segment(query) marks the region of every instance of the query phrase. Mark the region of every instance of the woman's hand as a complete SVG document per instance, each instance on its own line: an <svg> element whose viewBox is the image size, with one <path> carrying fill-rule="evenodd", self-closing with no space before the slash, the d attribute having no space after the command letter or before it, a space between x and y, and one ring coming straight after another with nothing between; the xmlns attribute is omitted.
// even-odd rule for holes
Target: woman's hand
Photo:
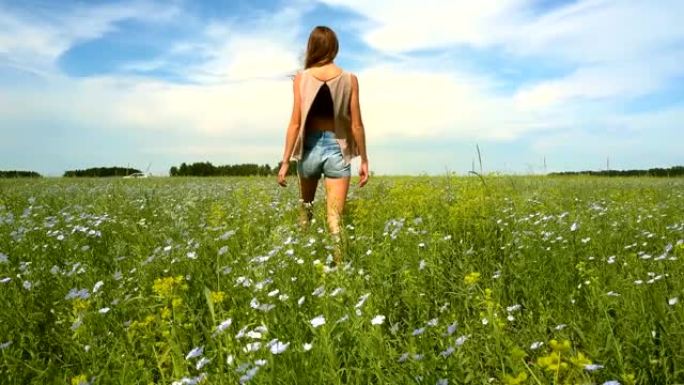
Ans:
<svg viewBox="0 0 684 385"><path fill-rule="evenodd" d="M286 187L287 186L286 179L285 180L289 167L289 162L282 162L281 165L277 178L278 180L278 184L284 187Z"/></svg>
<svg viewBox="0 0 684 385"><path fill-rule="evenodd" d="M360 179L358 187L362 187L367 183L369 174L368 173L368 162L367 160L363 160L360 165L359 172Z"/></svg>

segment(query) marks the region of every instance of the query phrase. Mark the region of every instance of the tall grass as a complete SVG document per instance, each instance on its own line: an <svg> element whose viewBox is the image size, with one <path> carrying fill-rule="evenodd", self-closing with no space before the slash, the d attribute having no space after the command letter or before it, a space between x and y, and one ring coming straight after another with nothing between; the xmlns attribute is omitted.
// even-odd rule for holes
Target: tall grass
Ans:
<svg viewBox="0 0 684 385"><path fill-rule="evenodd" d="M298 193L295 182L281 190L271 178L86 179L0 180L0 382L11 384L231 384L238 383L269 384L590 384L617 381L623 384L672 384L684 382L684 283L684 179L608 178L486 177L480 179L469 177L376 177L364 189L351 188L344 219L345 257L342 266L333 266L331 241L326 230L322 186L316 194L314 224L307 230L298 229Z"/></svg>

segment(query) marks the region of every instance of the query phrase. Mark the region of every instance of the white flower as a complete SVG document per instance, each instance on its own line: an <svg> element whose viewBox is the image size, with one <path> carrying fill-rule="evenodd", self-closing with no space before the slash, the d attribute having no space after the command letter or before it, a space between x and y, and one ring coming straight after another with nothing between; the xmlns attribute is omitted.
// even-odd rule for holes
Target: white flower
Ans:
<svg viewBox="0 0 684 385"><path fill-rule="evenodd" d="M201 347L196 347L191 350L186 356L186 360L187 360L201 356L203 353L203 346Z"/></svg>
<svg viewBox="0 0 684 385"><path fill-rule="evenodd" d="M621 385L619 381L615 380L609 380L611 381L607 381L602 384L603 385Z"/></svg>
<svg viewBox="0 0 684 385"><path fill-rule="evenodd" d="M464 342L470 337L468 336L464 335L457 338L455 344L456 346L460 346L464 344Z"/></svg>
<svg viewBox="0 0 684 385"><path fill-rule="evenodd" d="M451 355L455 350L455 348L453 347L448 347L448 348L440 353L441 356L445 358Z"/></svg>
<svg viewBox="0 0 684 385"><path fill-rule="evenodd" d="M487 318L483 318L481 321L483 325L488 325L489 321Z"/></svg>
<svg viewBox="0 0 684 385"><path fill-rule="evenodd" d="M438 318L434 318L426 322L427 326L433 327L437 325L438 323Z"/></svg>
<svg viewBox="0 0 684 385"><path fill-rule="evenodd" d="M108 307L104 307L100 309L97 311L101 314L104 314L110 311L110 308Z"/></svg>
<svg viewBox="0 0 684 385"><path fill-rule="evenodd" d="M584 367L585 370L589 371L593 371L604 368L604 366L603 365L595 364L585 364Z"/></svg>
<svg viewBox="0 0 684 385"><path fill-rule="evenodd" d="M409 357L409 353L404 353L399 357L398 362L400 362L401 363L406 361Z"/></svg>
<svg viewBox="0 0 684 385"><path fill-rule="evenodd" d="M302 297L301 296L297 302L299 307L300 306L305 302L305 297L303 296Z"/></svg>
<svg viewBox="0 0 684 385"><path fill-rule="evenodd" d="M279 289L276 289L272 291L267 294L268 297L273 297L279 294L280 293Z"/></svg>
<svg viewBox="0 0 684 385"><path fill-rule="evenodd" d="M436 384L437 385L448 385L448 379L444 378L441 378L440 380L439 378Z"/></svg>
<svg viewBox="0 0 684 385"><path fill-rule="evenodd" d="M612 291L610 291L607 293L607 297L608 296L616 297L621 295L620 294L616 292Z"/></svg>
<svg viewBox="0 0 684 385"><path fill-rule="evenodd" d="M210 359L206 358L207 357L202 357L196 364L196 369L199 370L203 367L210 362Z"/></svg>
<svg viewBox="0 0 684 385"><path fill-rule="evenodd" d="M94 286L92 292L94 293L98 292L100 288L104 285L103 281L98 281Z"/></svg>
<svg viewBox="0 0 684 385"><path fill-rule="evenodd" d="M370 293L369 293L362 295L355 306L355 308L359 309L359 308L363 306L363 305L369 297Z"/></svg>
<svg viewBox="0 0 684 385"><path fill-rule="evenodd" d="M227 357L226 362L228 365L232 365L234 361L234 356L231 354L230 353Z"/></svg>
<svg viewBox="0 0 684 385"><path fill-rule="evenodd" d="M573 232L577 230L578 228L578 224L575 222L574 221L570 228L571 231Z"/></svg>
<svg viewBox="0 0 684 385"><path fill-rule="evenodd" d="M678 303L678 297L674 297L669 299L668 298L668 303L671 307L672 306Z"/></svg>
<svg viewBox="0 0 684 385"><path fill-rule="evenodd" d="M535 350L539 348L544 345L544 342L538 341L531 343L530 349Z"/></svg>
<svg viewBox="0 0 684 385"><path fill-rule="evenodd" d="M313 327L316 328L325 324L325 319L323 315L321 315L312 319L310 322Z"/></svg>
<svg viewBox="0 0 684 385"><path fill-rule="evenodd" d="M7 277L0 279L0 283L4 284L10 282L11 280L11 278L10 277Z"/></svg>
<svg viewBox="0 0 684 385"><path fill-rule="evenodd" d="M255 360L254 364L257 366L262 367L266 365L267 363L268 362L264 359L257 359L259 360Z"/></svg>
<svg viewBox="0 0 684 385"><path fill-rule="evenodd" d="M5 342L1 344L0 345L0 350L3 350L10 346L10 345L14 342L10 340Z"/></svg>
<svg viewBox="0 0 684 385"><path fill-rule="evenodd" d="M421 260L419 263L419 270L423 270L426 266L426 264L425 260Z"/></svg>
<svg viewBox="0 0 684 385"><path fill-rule="evenodd" d="M232 322L232 319L230 318L222 322L217 326L215 331L214 334L216 335L222 332L226 329L231 326Z"/></svg>
<svg viewBox="0 0 684 385"><path fill-rule="evenodd" d="M262 338L262 334L260 332L254 331L250 331L246 334L247 336L248 337L254 339L260 339Z"/></svg>
<svg viewBox="0 0 684 385"><path fill-rule="evenodd" d="M311 350L313 346L312 343L304 343L303 345L303 349L305 352Z"/></svg>
<svg viewBox="0 0 684 385"><path fill-rule="evenodd" d="M420 335L424 333L425 329L424 327L420 327L422 328L418 328L413 331L412 334L414 336Z"/></svg>
<svg viewBox="0 0 684 385"><path fill-rule="evenodd" d="M192 259L196 259L197 257L197 253L195 251L191 251L186 254L187 258Z"/></svg>
<svg viewBox="0 0 684 385"><path fill-rule="evenodd" d="M512 312L517 311L521 309L521 305L519 304L515 304L510 306L509 305L506 309L508 312Z"/></svg>
<svg viewBox="0 0 684 385"><path fill-rule="evenodd" d="M30 290L32 287L32 283L30 281L26 280L23 282L23 286L26 290Z"/></svg>
<svg viewBox="0 0 684 385"><path fill-rule="evenodd" d="M279 354L283 352L288 348L289 344L290 343L284 343L280 341L276 340L270 347L270 350L272 354Z"/></svg>
<svg viewBox="0 0 684 385"><path fill-rule="evenodd" d="M331 298L332 297L334 297L342 293L344 290L345 289L339 287L335 289L330 293Z"/></svg>
<svg viewBox="0 0 684 385"><path fill-rule="evenodd" d="M243 350L245 353L254 352L260 349L261 345L261 342L255 342L251 343L248 343Z"/></svg>
<svg viewBox="0 0 684 385"><path fill-rule="evenodd" d="M565 324L561 324L557 325L554 329L558 331L562 330L563 329L568 325Z"/></svg>
<svg viewBox="0 0 684 385"><path fill-rule="evenodd" d="M316 288L312 293L313 296L317 296L320 297L325 293L325 289L324 286L319 286L321 287Z"/></svg>
<svg viewBox="0 0 684 385"><path fill-rule="evenodd" d="M385 316L383 315L377 315L371 320L371 324L374 325L379 325L383 324L385 320Z"/></svg>

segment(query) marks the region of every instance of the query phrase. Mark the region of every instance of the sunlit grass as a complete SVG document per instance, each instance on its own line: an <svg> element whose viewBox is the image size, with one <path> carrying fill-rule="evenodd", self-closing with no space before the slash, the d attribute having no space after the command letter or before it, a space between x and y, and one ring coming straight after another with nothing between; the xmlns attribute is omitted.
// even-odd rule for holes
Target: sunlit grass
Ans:
<svg viewBox="0 0 684 385"><path fill-rule="evenodd" d="M612 380L625 384L684 383L684 273L684 179L627 178L447 177L376 177L364 189L351 188L344 221L346 252L342 266L332 263L333 249L325 227L324 189L317 191L314 224L305 231L298 227L298 192L294 178L287 189L278 188L274 178L171 178L142 180L83 179L0 180L0 382L47 384L236 384L415 384L601 384Z"/></svg>

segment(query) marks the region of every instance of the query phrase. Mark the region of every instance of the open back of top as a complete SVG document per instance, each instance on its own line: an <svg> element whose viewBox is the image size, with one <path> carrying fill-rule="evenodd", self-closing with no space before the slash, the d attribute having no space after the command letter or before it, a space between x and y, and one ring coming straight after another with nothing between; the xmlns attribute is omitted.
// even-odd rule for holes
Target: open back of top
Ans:
<svg viewBox="0 0 684 385"><path fill-rule="evenodd" d="M325 82L320 88L313 102L312 103L307 116L307 122L309 117L334 119L334 110L332 97L330 89Z"/></svg>

